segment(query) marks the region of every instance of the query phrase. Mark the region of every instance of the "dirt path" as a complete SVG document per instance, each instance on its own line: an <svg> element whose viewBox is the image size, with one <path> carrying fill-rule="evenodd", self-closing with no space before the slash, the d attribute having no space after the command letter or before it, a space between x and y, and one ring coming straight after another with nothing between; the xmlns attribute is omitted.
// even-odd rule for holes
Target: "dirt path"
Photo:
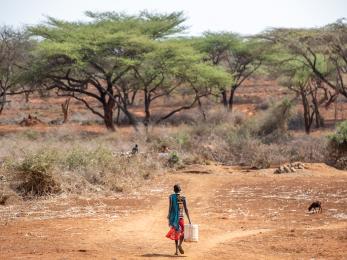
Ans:
<svg viewBox="0 0 347 260"><path fill-rule="evenodd" d="M163 237L168 230L166 218L167 212L168 196L174 183L179 182L184 189L193 222L199 224L200 238L199 243L184 243L186 253L183 257L192 259L347 259L347 254L341 249L347 247L347 173L333 172L327 168L323 174L322 169L316 166L309 171L285 176L276 176L265 171L253 172L244 172L227 167L211 166L188 171L167 175L159 182L153 183L137 195L137 203L126 201L118 202L131 210L126 214L113 218L107 218L97 214L90 217L62 218L51 218L40 220L25 218L2 223L0 238L0 259L165 259L173 257L174 243ZM306 214L307 203L317 198L323 201L324 214Z"/></svg>

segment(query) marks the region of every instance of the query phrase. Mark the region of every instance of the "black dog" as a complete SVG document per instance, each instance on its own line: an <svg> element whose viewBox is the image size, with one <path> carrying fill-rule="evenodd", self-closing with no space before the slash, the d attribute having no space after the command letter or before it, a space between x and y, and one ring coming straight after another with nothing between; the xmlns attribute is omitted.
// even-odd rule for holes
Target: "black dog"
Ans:
<svg viewBox="0 0 347 260"><path fill-rule="evenodd" d="M320 212L321 214L322 210L321 203L322 202L316 201L314 202L309 206L308 211L311 212L309 211L314 210L315 213Z"/></svg>

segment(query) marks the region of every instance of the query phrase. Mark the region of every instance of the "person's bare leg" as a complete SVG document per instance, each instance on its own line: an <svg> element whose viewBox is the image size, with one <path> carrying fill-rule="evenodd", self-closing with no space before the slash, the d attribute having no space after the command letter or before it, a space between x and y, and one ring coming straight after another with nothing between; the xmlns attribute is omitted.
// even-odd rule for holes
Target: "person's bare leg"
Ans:
<svg viewBox="0 0 347 260"><path fill-rule="evenodd" d="M183 242L184 238L185 237L181 237L180 239L179 246L181 246Z"/></svg>
<svg viewBox="0 0 347 260"><path fill-rule="evenodd" d="M176 247L175 255L178 255L178 240L175 240L175 249Z"/></svg>
<svg viewBox="0 0 347 260"><path fill-rule="evenodd" d="M182 244L184 239L183 235L180 239L178 246L178 248L181 254L184 254L184 249L183 251Z"/></svg>

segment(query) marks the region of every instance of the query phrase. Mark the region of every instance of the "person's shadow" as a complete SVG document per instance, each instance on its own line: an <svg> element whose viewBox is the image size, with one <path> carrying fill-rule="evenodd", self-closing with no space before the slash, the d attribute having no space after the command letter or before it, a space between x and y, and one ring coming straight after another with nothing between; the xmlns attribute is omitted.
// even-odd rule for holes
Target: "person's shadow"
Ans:
<svg viewBox="0 0 347 260"><path fill-rule="evenodd" d="M181 255L177 255L179 256L169 254L165 254L151 253L147 253L149 254L144 254L140 256L143 257L161 257L174 258L181 257L185 257L187 256Z"/></svg>

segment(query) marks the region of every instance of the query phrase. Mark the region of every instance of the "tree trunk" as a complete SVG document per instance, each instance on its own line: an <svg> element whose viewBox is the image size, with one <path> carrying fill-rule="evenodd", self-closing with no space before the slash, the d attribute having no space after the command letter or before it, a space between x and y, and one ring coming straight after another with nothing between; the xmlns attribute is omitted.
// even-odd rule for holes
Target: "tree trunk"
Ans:
<svg viewBox="0 0 347 260"><path fill-rule="evenodd" d="M229 99L228 104L229 111L232 112L233 107L234 99L236 88L235 84L234 86L231 87Z"/></svg>
<svg viewBox="0 0 347 260"><path fill-rule="evenodd" d="M324 127L324 119L321 115L318 109L315 108L315 124L316 128Z"/></svg>
<svg viewBox="0 0 347 260"><path fill-rule="evenodd" d="M319 108L319 104L317 98L317 88L316 86L312 86L316 88L313 91L312 87L310 90L312 99L313 111L315 119L315 127L317 128L324 127L324 120L320 113Z"/></svg>
<svg viewBox="0 0 347 260"><path fill-rule="evenodd" d="M129 93L126 91L124 91L124 96L125 102L128 104L126 105L130 105Z"/></svg>
<svg viewBox="0 0 347 260"><path fill-rule="evenodd" d="M336 99L334 102L334 121L336 124L337 120L337 114L338 116L337 111L337 104L338 100Z"/></svg>
<svg viewBox="0 0 347 260"><path fill-rule="evenodd" d="M115 103L113 99L111 98L109 98L108 102L105 102L103 106L104 112L104 121L105 125L108 130L115 131L115 128L113 118L113 112L115 105Z"/></svg>
<svg viewBox="0 0 347 260"><path fill-rule="evenodd" d="M203 117L203 120L206 121L207 117L206 118L206 114L202 106L202 104L200 98L198 98L198 103L199 109Z"/></svg>
<svg viewBox="0 0 347 260"><path fill-rule="evenodd" d="M224 107L228 107L227 94L226 90L224 88L221 93L222 95L222 102L224 106Z"/></svg>
<svg viewBox="0 0 347 260"><path fill-rule="evenodd" d="M304 118L305 130L306 134L310 134L311 127L312 123L312 119L309 104L306 95L304 91L301 91L300 93L302 98L302 102L304 111Z"/></svg>
<svg viewBox="0 0 347 260"><path fill-rule="evenodd" d="M26 92L24 93L25 97L25 102L28 103L29 101L30 92Z"/></svg>
<svg viewBox="0 0 347 260"><path fill-rule="evenodd" d="M133 126L136 131L138 130L137 127L137 122L133 115L131 113L128 109L128 105L126 99L119 97L117 103L118 107L124 114L128 119L130 124Z"/></svg>
<svg viewBox="0 0 347 260"><path fill-rule="evenodd" d="M117 111L116 124L119 125L120 113L121 111L119 105L117 107Z"/></svg>
<svg viewBox="0 0 347 260"><path fill-rule="evenodd" d="M136 99L137 90L135 90L132 95L129 105L134 105L135 97Z"/></svg>
<svg viewBox="0 0 347 260"><path fill-rule="evenodd" d="M138 130L137 125L136 119L134 117L127 108L128 107L121 106L120 107L122 111L128 119L130 124L134 127L136 131Z"/></svg>
<svg viewBox="0 0 347 260"><path fill-rule="evenodd" d="M70 98L69 98L65 100L63 104L61 104L63 115L63 124L67 122L68 121L69 111Z"/></svg>
<svg viewBox="0 0 347 260"><path fill-rule="evenodd" d="M7 94L3 93L2 94L0 97L0 115L2 114L6 101L6 95Z"/></svg>
<svg viewBox="0 0 347 260"><path fill-rule="evenodd" d="M144 108L145 112L144 125L147 127L149 125L151 113L150 115L150 105L151 99L150 95L146 89L144 92Z"/></svg>

